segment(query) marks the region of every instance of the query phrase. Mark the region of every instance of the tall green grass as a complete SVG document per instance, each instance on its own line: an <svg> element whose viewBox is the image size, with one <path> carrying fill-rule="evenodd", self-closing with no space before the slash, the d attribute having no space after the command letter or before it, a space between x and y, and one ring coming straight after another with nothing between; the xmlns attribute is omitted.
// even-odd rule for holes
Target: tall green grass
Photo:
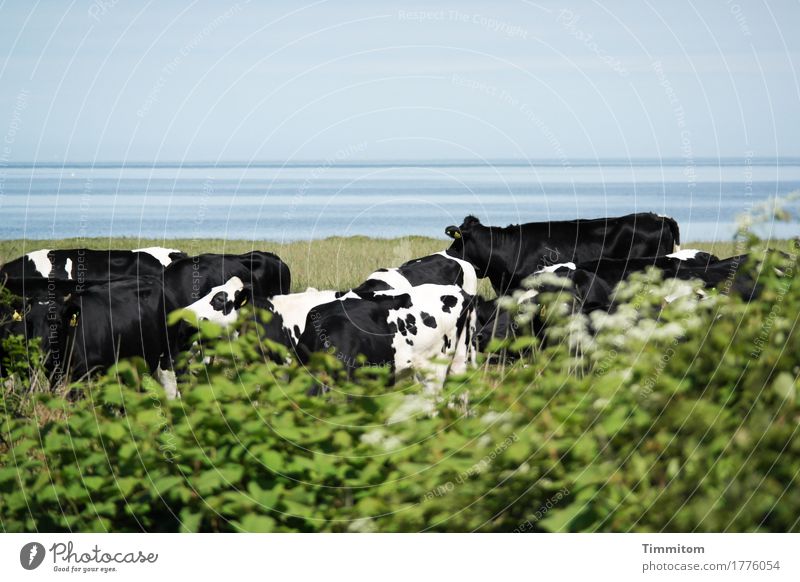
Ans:
<svg viewBox="0 0 800 582"><path fill-rule="evenodd" d="M290 266L294 291L302 291L308 287L345 289L358 285L368 275L378 268L397 266L408 260L443 250L449 247L449 240L417 236L386 239L352 236L285 243L280 242L213 239L183 239L165 240L126 238L106 238L46 240L14 240L0 241L0 262L5 262L31 251L46 248L56 249L63 248L125 249L153 246L165 246L179 249L192 255L208 252L221 253L241 253L253 250L274 251ZM698 248L725 258L737 253L734 242L694 243L683 244L682 248ZM789 240L776 240L770 245L781 250L789 250ZM492 292L488 281L482 281L479 290L482 295L491 296Z"/></svg>

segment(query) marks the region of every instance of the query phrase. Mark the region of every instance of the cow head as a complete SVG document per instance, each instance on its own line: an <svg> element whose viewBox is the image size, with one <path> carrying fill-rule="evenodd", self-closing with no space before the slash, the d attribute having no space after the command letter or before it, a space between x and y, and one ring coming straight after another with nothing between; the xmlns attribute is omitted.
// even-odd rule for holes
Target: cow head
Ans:
<svg viewBox="0 0 800 582"><path fill-rule="evenodd" d="M454 239L454 245L460 242L463 243L465 238L468 238L474 227L482 226L479 219L475 216L469 215L464 220L460 226L451 225L446 228L445 232L449 237Z"/></svg>
<svg viewBox="0 0 800 582"><path fill-rule="evenodd" d="M240 309L247 304L252 295L252 288L248 285L243 285L240 287L226 288L212 290L211 296L208 302L209 309L201 311L198 315L203 319L207 319L225 325L232 323Z"/></svg>
<svg viewBox="0 0 800 582"><path fill-rule="evenodd" d="M468 261L475 267L478 278L486 277L488 272L492 249L492 238L491 228L483 226L478 218L470 215L466 217L460 226L450 225L444 231L453 241L447 253L455 257Z"/></svg>
<svg viewBox="0 0 800 582"><path fill-rule="evenodd" d="M3 338L15 335L24 338L25 345L30 349L30 342L38 340L39 348L44 360L44 368L49 375L65 370L68 355L67 350L69 335L67 326L70 319L68 312L69 307L62 296L50 297L19 298L11 308L0 333ZM29 358L33 355L29 352Z"/></svg>
<svg viewBox="0 0 800 582"><path fill-rule="evenodd" d="M170 264L175 261L187 258L190 256L186 253L181 251L171 249L168 256L170 260Z"/></svg>
<svg viewBox="0 0 800 582"><path fill-rule="evenodd" d="M10 336L17 335L26 336L25 319L26 312L30 308L22 298L13 296L9 296L0 307L0 341L5 338Z"/></svg>

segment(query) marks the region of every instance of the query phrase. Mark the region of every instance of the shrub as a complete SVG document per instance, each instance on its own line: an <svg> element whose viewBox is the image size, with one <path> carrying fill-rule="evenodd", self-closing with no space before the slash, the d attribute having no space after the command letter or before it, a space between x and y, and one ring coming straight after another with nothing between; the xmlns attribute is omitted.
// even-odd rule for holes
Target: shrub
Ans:
<svg viewBox="0 0 800 582"><path fill-rule="evenodd" d="M0 451L0 522L5 531L674 531L800 531L800 496L796 495L800 462L798 375L800 288L797 257L769 254L749 268L758 273L763 295L751 303L718 292L699 302L693 290L668 305L663 301L677 286L650 272L620 287L618 310L590 317L562 314L556 300L546 306L549 342L542 344L524 337L515 341L534 346L531 354L510 365L482 365L467 374L448 378L441 398L432 405L411 378L390 386L384 370L364 370L352 383L342 378L335 356L321 355L310 369L265 361L255 327L244 321L236 338L204 325L199 337L210 365L193 364L183 381L181 399L169 402L139 361L122 362L101 379L75 387L84 396L73 402L51 393L34 393L35 410L53 412L26 417L4 415ZM335 389L321 398L307 395L319 379ZM460 403L463 393L470 395L466 412Z"/></svg>

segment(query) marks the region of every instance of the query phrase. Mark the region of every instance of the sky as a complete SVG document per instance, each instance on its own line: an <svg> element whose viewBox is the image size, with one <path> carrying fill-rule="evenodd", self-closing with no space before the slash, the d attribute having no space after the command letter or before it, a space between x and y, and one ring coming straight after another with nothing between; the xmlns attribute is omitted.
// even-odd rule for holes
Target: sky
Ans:
<svg viewBox="0 0 800 582"><path fill-rule="evenodd" d="M800 1L743 0L604 2L457 1L432 3L395 1L194 2L110 0L4 1L0 7L0 164L133 161L260 161L428 159L548 159L565 162L589 158L755 158L800 155L800 84L798 76Z"/></svg>

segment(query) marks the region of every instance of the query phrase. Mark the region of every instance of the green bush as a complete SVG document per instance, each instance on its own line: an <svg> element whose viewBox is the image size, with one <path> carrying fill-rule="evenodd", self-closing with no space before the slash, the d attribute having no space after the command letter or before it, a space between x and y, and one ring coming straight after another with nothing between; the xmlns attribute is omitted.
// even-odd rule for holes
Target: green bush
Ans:
<svg viewBox="0 0 800 582"><path fill-rule="evenodd" d="M432 405L410 379L389 387L384 370L366 370L352 383L341 378L335 355L319 356L310 370L264 361L255 326L244 322L236 339L208 326L201 333L204 355L212 357L211 365L192 364L181 388L182 398L171 402L138 361L124 362L96 381L73 388L83 395L74 402L44 391L33 394L30 417L3 415L0 445L0 523L5 531L644 531L800 531L798 404L800 285L797 258L770 254L758 265L763 294L750 304L719 293L699 302L693 289L646 274L619 288L620 305L614 314L567 315L556 301L547 306L548 340L544 345L525 337L513 341L533 347L531 355L505 366L483 364L463 376L448 377L441 399ZM318 380L334 386L324 397L306 395ZM678 287L691 292L666 305L662 299ZM496 341L495 351L510 347ZM470 396L465 412L462 395Z"/></svg>

